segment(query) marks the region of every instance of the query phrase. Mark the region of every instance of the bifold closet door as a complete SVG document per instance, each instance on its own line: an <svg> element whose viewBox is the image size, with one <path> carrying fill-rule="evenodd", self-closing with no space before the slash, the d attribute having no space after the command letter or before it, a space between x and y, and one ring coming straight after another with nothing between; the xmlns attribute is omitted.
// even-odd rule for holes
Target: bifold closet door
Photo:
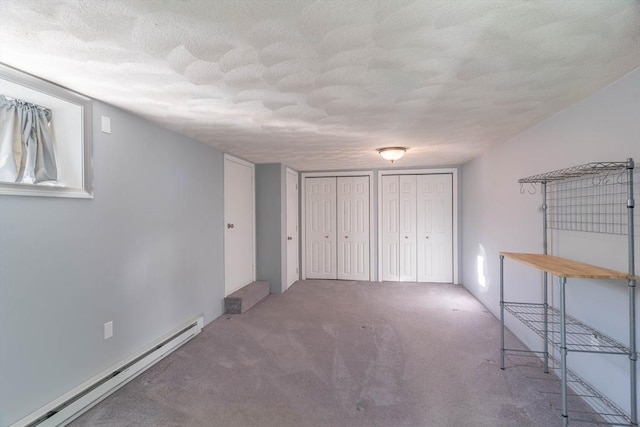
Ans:
<svg viewBox="0 0 640 427"><path fill-rule="evenodd" d="M336 177L322 178L305 178L305 185L305 265L307 278L322 279L337 279L336 228Z"/></svg>
<svg viewBox="0 0 640 427"><path fill-rule="evenodd" d="M453 217L452 174L435 174L433 175L418 175L417 180L417 236L418 282L444 282L449 283L453 282Z"/></svg>
<svg viewBox="0 0 640 427"><path fill-rule="evenodd" d="M369 177L337 177L337 228L338 232L337 239L337 278L343 280L369 280L369 227L370 223L369 208Z"/></svg>
<svg viewBox="0 0 640 427"><path fill-rule="evenodd" d="M383 175L381 180L382 190L382 209L381 214L382 228L382 248L380 258L382 269L381 281L392 281L443 282L451 283L453 279L453 221L452 174L432 174L428 175Z"/></svg>

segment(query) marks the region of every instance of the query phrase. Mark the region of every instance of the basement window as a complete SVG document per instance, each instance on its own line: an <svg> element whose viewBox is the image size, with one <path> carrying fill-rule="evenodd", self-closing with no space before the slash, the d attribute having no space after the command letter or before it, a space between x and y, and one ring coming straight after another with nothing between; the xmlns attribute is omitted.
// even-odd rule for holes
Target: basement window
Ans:
<svg viewBox="0 0 640 427"><path fill-rule="evenodd" d="M84 198L92 198L91 175L91 99L8 66L0 64L0 141L0 194Z"/></svg>

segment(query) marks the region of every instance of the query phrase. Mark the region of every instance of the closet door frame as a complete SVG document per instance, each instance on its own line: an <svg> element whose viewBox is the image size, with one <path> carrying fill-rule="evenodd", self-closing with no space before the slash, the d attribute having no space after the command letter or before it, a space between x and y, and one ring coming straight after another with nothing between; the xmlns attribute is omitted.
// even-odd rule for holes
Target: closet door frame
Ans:
<svg viewBox="0 0 640 427"><path fill-rule="evenodd" d="M382 262L381 257L383 252L382 243L382 211L383 207L382 202L382 186L381 184L383 175L417 175L440 174L451 174L452 178L453 228L452 232L453 234L453 284L459 284L459 237L458 227L459 223L458 214L458 168L439 168L437 169L398 169L380 170L377 175L378 189L377 197L378 203L378 209L377 213L378 221L377 233L378 237L378 252L377 261L378 279L382 278Z"/></svg>
<svg viewBox="0 0 640 427"><path fill-rule="evenodd" d="M377 256L375 256L375 234L376 230L374 213L375 213L374 171L335 171L333 172L319 172L301 173L301 229L301 267L302 279L306 279L306 218L306 178L329 177L340 177L363 176L369 177L369 249L370 253L369 260L369 273L370 281L374 281L376 276L376 266Z"/></svg>

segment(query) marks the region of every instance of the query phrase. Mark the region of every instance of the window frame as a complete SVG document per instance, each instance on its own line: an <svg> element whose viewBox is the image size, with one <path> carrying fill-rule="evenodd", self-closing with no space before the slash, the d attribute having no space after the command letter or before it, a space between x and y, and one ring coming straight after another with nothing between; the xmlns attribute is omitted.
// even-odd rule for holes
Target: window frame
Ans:
<svg viewBox="0 0 640 427"><path fill-rule="evenodd" d="M92 99L71 90L34 76L0 62L0 78L74 105L80 107L80 127L77 131L80 136L82 153L81 154L81 165L76 165L81 168L82 181L81 186L52 186L22 183L0 182L0 195L38 196L51 197L84 198L93 198L92 153Z"/></svg>

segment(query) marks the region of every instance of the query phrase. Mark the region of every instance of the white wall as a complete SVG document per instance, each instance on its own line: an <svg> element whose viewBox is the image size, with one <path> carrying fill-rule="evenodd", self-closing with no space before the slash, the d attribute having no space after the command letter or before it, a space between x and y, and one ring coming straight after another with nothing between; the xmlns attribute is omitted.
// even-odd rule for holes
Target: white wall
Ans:
<svg viewBox="0 0 640 427"><path fill-rule="evenodd" d="M595 161L623 161L632 156L636 162L636 176L640 176L640 69L631 73L566 110L551 117L464 165L462 174L463 284L498 317L499 313L499 251L524 252L542 252L541 194L521 194L517 179L539 173ZM568 280L567 308L570 313L624 342L628 342L627 301L627 281ZM624 271L627 271L627 247L625 237L589 233L555 232L552 241L553 254ZM578 355L572 352L568 359L577 372L595 385L625 410L629 411L628 383L629 361L623 356ZM506 300L540 302L542 275L538 271L505 260ZM540 339L507 314L508 327L529 346L537 350L541 349ZM636 238L636 271L640 271L640 239ZM640 206L640 186L636 186L635 201ZM640 224L636 211L637 229Z"/></svg>
<svg viewBox="0 0 640 427"><path fill-rule="evenodd" d="M146 348L152 342L197 315L204 314L206 323L221 315L224 295L223 233L223 154L216 149L164 129L116 108L95 101L93 111L93 135L94 199L83 199L13 196L0 196L0 426L9 425L123 359ZM112 135L99 132L101 114L111 117ZM114 321L114 337L103 341L103 323Z"/></svg>

